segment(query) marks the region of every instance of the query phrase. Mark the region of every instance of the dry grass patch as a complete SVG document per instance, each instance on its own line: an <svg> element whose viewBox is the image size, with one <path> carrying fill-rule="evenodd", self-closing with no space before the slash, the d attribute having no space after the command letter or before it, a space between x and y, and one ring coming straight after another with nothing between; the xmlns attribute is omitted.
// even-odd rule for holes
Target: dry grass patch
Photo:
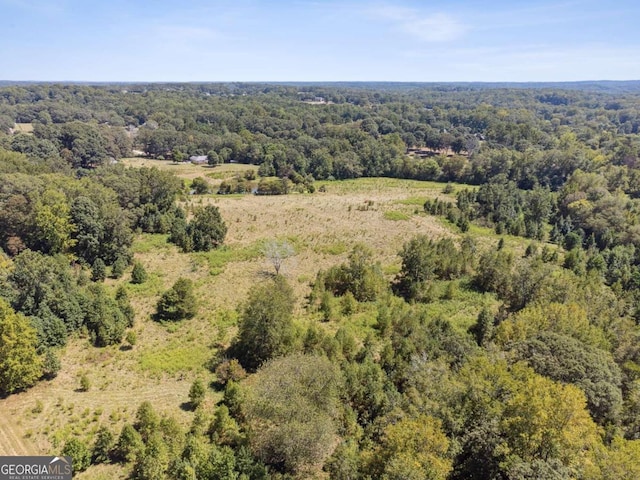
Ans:
<svg viewBox="0 0 640 480"><path fill-rule="evenodd" d="M32 123L16 123L14 126L14 132L17 133L23 133L28 134L32 133L34 128L33 127Z"/></svg>
<svg viewBox="0 0 640 480"><path fill-rule="evenodd" d="M179 378L163 375L150 375L136 367L136 347L131 351L122 351L116 346L97 350L84 339L74 340L67 348L62 359L62 370L57 378L49 382L42 382L29 390L2 400L3 411L8 413L0 422L4 436L19 432L19 439L12 438L10 442L18 448L7 449L5 442L0 442L0 448L3 452L21 454L57 454L67 439L76 436L90 441L100 425L106 425L115 433L119 432L123 424L132 420L140 403L148 399L159 412L173 415L186 426L190 421L190 415L180 409L180 405L187 400L190 383L194 376L188 373ZM86 392L79 391L79 376L84 373L89 379L92 387Z"/></svg>

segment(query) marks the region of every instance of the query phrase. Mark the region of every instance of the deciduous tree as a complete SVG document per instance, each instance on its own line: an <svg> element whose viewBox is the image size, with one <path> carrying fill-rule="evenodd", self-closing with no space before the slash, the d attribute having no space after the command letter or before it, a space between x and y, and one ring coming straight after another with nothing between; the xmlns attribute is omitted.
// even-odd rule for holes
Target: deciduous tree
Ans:
<svg viewBox="0 0 640 480"><path fill-rule="evenodd" d="M246 400L247 421L252 428L249 441L254 454L267 464L287 472L300 474L311 471L315 465L321 465L332 451L337 439L338 401L342 380L339 370L325 357L299 355L275 359L265 364L257 373Z"/></svg>
<svg viewBox="0 0 640 480"><path fill-rule="evenodd" d="M242 310L241 315L237 340L233 350L243 366L250 370L254 370L267 360L288 353L291 349L294 338L294 327L291 319L294 305L293 291L283 276L277 276L272 280L263 284L255 286L249 293L248 299Z"/></svg>
<svg viewBox="0 0 640 480"><path fill-rule="evenodd" d="M42 362L36 351L37 341L36 332L24 316L15 312L4 299L0 299L0 393L7 394L32 386L42 374Z"/></svg>

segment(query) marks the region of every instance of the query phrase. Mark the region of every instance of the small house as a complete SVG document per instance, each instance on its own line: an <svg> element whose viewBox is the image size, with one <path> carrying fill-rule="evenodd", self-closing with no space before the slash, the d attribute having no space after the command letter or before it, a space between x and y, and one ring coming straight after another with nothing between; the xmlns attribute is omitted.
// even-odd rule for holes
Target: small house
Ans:
<svg viewBox="0 0 640 480"><path fill-rule="evenodd" d="M189 157L189 161L194 164L202 165L203 164L208 164L208 156L206 155L202 155L198 156L193 156Z"/></svg>

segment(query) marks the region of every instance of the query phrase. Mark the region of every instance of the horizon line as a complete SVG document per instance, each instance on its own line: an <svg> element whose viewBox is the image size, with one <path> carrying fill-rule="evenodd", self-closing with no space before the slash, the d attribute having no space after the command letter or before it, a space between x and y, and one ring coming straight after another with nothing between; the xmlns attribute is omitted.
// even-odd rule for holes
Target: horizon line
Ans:
<svg viewBox="0 0 640 480"><path fill-rule="evenodd" d="M237 83L260 84L300 84L304 83L327 84L353 83L406 84L525 84L566 83L625 83L640 82L640 78L623 80L605 79L563 80L450 80L443 81L403 80L22 80L0 79L0 84L15 83L46 83L105 84L220 84Z"/></svg>

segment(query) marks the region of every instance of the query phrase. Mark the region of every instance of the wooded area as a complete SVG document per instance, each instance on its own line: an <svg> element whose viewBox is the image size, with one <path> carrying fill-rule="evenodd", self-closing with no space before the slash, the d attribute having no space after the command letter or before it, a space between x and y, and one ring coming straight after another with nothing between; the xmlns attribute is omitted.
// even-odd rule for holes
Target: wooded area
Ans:
<svg viewBox="0 0 640 480"><path fill-rule="evenodd" d="M58 452L73 456L76 468L92 470L103 464L119 465L116 475L139 479L273 479L300 478L365 479L638 479L640 473L640 93L630 85L608 90L606 85L509 86L390 84L247 84L3 85L0 93L0 393L6 397L46 386L64 370L73 345L90 342L93 350L130 352L152 323L171 333L185 322L201 322L207 334L207 361L200 364L183 407L189 421L161 413L152 401L129 405L132 418L103 419L81 434L67 429L44 433ZM429 217L447 233L438 235L419 227L394 248L398 256L389 263L377 241L346 238L313 244L261 229L258 247L227 241L235 223L256 230L258 212L227 214L225 200L267 202L276 194L319 202L331 191L347 197L364 177L408 180L398 188L435 185L424 197L405 196L381 217L380 230L394 230L396 223ZM264 256L275 270L252 277L246 295L236 297L233 309L212 317L203 307L202 289L228 264L239 265ZM205 261L208 273L194 280L180 276L161 289L159 270L142 263L154 255L197 268ZM304 248L332 256L308 277L289 275L286 265ZM357 212L367 213L383 206L375 187L361 188ZM208 158L188 180L169 172L196 156ZM446 313L451 304L473 317L466 325ZM267 214L293 223L293 207ZM230 164L254 167L227 175L219 167ZM125 165L136 151L146 164L136 169ZM32 124L32 132L17 131L15 124ZM312 226L300 222L292 227L303 232ZM92 389L87 376L78 390Z"/></svg>

